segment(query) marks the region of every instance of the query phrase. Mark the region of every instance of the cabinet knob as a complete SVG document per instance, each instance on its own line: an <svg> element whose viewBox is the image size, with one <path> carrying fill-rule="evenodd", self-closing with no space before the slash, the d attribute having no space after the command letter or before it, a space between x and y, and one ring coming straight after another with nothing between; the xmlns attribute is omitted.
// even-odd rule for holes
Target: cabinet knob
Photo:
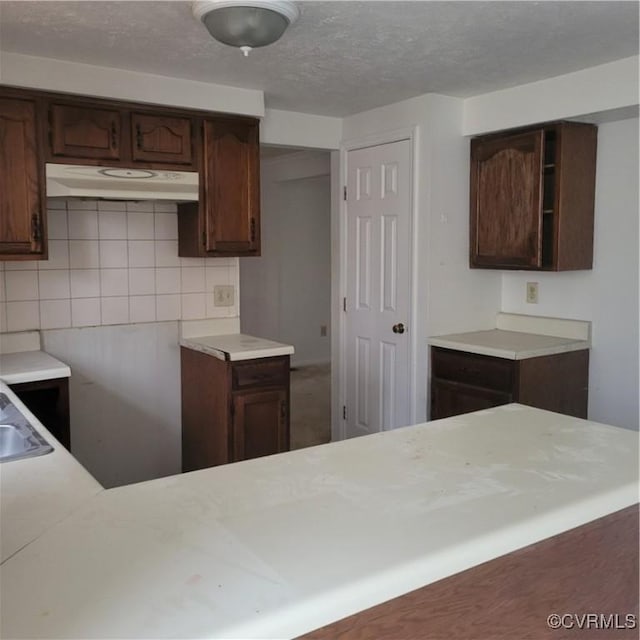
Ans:
<svg viewBox="0 0 640 640"><path fill-rule="evenodd" d="M392 330L394 333L399 334L403 334L405 331L405 325L402 323L398 323L394 325L393 324Z"/></svg>

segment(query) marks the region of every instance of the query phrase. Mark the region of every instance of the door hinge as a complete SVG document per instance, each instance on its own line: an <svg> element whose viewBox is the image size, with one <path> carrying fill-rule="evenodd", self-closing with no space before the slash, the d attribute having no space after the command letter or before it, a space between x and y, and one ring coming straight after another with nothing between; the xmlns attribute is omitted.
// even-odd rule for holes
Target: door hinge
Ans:
<svg viewBox="0 0 640 640"><path fill-rule="evenodd" d="M256 241L256 222L255 218L251 218L250 223L250 238L252 243Z"/></svg>
<svg viewBox="0 0 640 640"><path fill-rule="evenodd" d="M347 199L347 186L344 186L343 189L343 200L346 201Z"/></svg>
<svg viewBox="0 0 640 640"><path fill-rule="evenodd" d="M343 416L343 420L346 420L347 418L347 412L346 405L343 405L343 410L342 412Z"/></svg>
<svg viewBox="0 0 640 640"><path fill-rule="evenodd" d="M206 247L206 233L204 230L202 233L202 241L203 247L207 248Z"/></svg>
<svg viewBox="0 0 640 640"><path fill-rule="evenodd" d="M280 408L280 415L281 421L283 424L286 420L287 411L286 408L286 402L282 400Z"/></svg>
<svg viewBox="0 0 640 640"><path fill-rule="evenodd" d="M346 312L347 310L347 300L345 296L343 299L343 311Z"/></svg>

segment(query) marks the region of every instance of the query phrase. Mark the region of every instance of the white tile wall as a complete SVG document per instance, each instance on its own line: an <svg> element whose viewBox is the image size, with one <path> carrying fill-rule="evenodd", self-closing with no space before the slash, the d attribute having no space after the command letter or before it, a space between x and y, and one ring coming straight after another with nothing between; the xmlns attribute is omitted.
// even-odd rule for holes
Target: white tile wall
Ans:
<svg viewBox="0 0 640 640"><path fill-rule="evenodd" d="M239 315L238 298L239 267L237 258L178 258L177 209L175 203L133 202L115 202L88 200L49 200L48 205L49 259L45 261L0 262L0 332L137 323L172 320L235 317ZM213 303L213 287L221 283L236 286L234 307L216 307Z"/></svg>

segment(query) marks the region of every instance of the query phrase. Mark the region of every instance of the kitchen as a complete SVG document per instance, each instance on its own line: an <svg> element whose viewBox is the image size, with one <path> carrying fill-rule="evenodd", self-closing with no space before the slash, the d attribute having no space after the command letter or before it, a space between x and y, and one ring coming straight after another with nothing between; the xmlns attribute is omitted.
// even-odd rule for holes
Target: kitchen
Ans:
<svg viewBox="0 0 640 640"><path fill-rule="evenodd" d="M638 103L632 62L620 61L541 82L541 86L523 86L506 93L463 99L431 94L349 117L315 116L267 108L260 134L262 142L290 146L338 149L342 140L363 139L378 132L418 125L423 133L419 139L417 196L420 224L416 244L421 248L416 267L421 283L416 312L422 320L411 335L416 342L414 415L417 423L427 419L427 336L493 328L497 311L589 320L593 323L589 419L637 429L637 315L637 297L610 285L637 273L637 241L628 230L637 228L637 172L627 159L636 157L637 118L613 120L599 125L594 271L534 274L540 285L540 301L534 313L524 299L524 289L532 274L468 269L468 138L460 137L462 119L465 135L599 112L612 112ZM161 453L162 476L179 470L177 418L179 369L176 364L177 324L153 327L152 337L142 339L144 324L82 329L79 342L64 337L64 329L46 329L41 333L45 350L73 367L71 385L77 384L75 409L72 390L72 420L98 406L105 421L99 433L88 433L99 420L83 420L77 438L87 437L86 456L114 485L146 479L156 469L142 468L149 458L148 443L162 433L168 434ZM2 83L49 90L210 109L260 116L257 93L167 78L154 83L144 74L59 60L32 57L18 53L2 53ZM116 452L128 474L120 476L103 461L109 457L92 451L96 441L115 428L121 444L129 434L121 412L133 409L142 429L137 447L120 446ZM204 268L215 272L218 284L235 283L238 266L214 262ZM143 362L156 362L157 385L145 378ZM200 265L156 263L154 269L201 269ZM115 388L114 397L101 399L89 391L93 387ZM133 242L176 243L176 238L157 238L126 239ZM340 429L339 413L343 402L334 402L334 429ZM170 428L157 428L160 416L169 416ZM538 99L547 90L555 96L554 104ZM340 309L340 290L335 289L332 309ZM333 277L338 280L340 256L335 255ZM170 211L138 211L142 214L172 215ZM175 235L169 224L159 224L166 234ZM125 239L104 237L103 242L121 243ZM332 336L339 335L338 324L333 325ZM105 214L131 213L104 209ZM333 361L340 361L335 344ZM129 270L152 268L128 265ZM100 236L84 240L100 243ZM127 357L135 347L136 359ZM141 399L131 405L130 395ZM456 296L449 295L455 282ZM213 320L226 324L225 317ZM158 351L157 343L168 345ZM97 203L96 218L102 213Z"/></svg>

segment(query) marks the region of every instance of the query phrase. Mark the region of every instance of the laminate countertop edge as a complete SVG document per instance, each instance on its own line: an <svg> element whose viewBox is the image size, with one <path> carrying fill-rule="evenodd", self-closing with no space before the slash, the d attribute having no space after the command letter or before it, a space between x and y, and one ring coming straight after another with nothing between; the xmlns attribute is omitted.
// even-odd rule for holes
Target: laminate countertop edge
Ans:
<svg viewBox="0 0 640 640"><path fill-rule="evenodd" d="M183 338L179 341L180 346L213 356L221 360L238 361L292 355L295 351L293 346L244 334L223 334L218 335Z"/></svg>
<svg viewBox="0 0 640 640"><path fill-rule="evenodd" d="M512 360L519 360L552 355L590 349L590 342L586 340L575 340L566 338L495 329L490 330L428 337L428 346L436 347Z"/></svg>

